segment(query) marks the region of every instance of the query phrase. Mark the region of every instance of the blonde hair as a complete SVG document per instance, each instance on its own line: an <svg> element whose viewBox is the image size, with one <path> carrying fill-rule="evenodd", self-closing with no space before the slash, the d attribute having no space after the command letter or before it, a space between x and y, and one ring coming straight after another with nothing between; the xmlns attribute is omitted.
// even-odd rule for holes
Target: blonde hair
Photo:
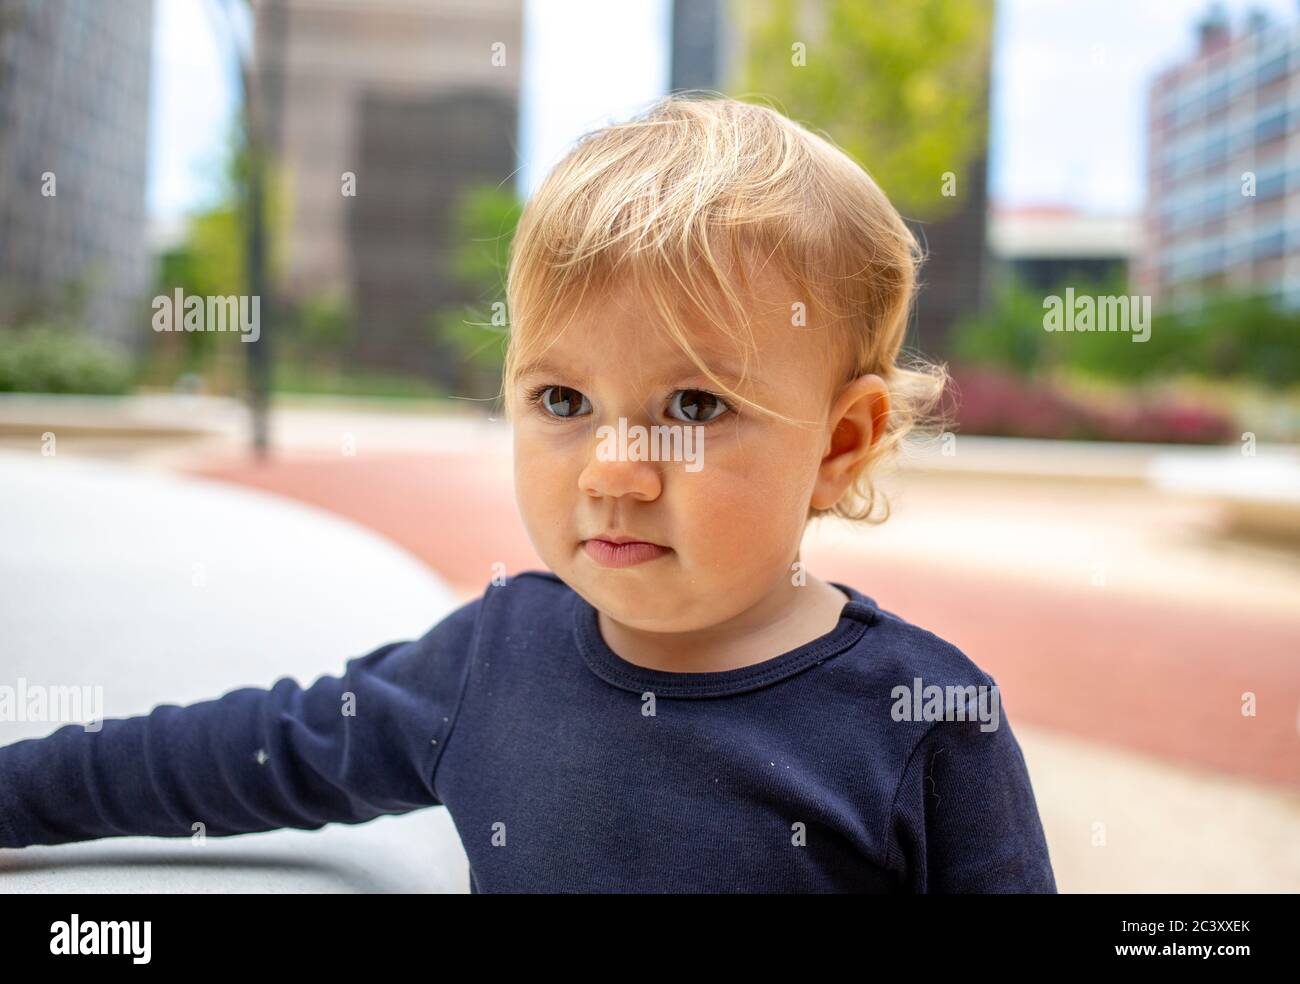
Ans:
<svg viewBox="0 0 1300 984"><path fill-rule="evenodd" d="M911 230L869 175L833 143L768 107L699 91L672 94L631 120L590 132L554 167L523 210L513 239L506 288L511 329L502 380L507 414L519 376L553 343L587 291L600 292L620 276L640 290L660 315L659 324L723 393L761 413L809 426L747 399L716 377L692 345L683 324L694 314L731 338L743 355L742 374L756 348L743 294L750 287L746 260L762 266L772 259L805 305L807 329L823 329L845 384L866 373L877 373L889 387L891 407L884 433L855 472L849 489L832 509L810 509L809 518L828 514L875 523L888 518L889 508L872 483L872 471L937 404L947 379L946 369L914 357L906 367L898 362L923 254ZM878 501L884 503L884 516L872 516Z"/></svg>

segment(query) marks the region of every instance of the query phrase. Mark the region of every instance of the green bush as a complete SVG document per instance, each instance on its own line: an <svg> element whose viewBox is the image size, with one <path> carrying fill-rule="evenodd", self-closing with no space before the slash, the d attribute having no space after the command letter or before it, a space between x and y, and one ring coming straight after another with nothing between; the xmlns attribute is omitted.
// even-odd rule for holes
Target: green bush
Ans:
<svg viewBox="0 0 1300 984"><path fill-rule="evenodd" d="M48 326L36 326L17 330L0 330L0 392L119 394L130 390L132 383L132 370L129 360L94 340L71 331Z"/></svg>
<svg viewBox="0 0 1300 984"><path fill-rule="evenodd" d="M1126 332L1048 332L1043 329L1044 299L1050 294L1065 295L1065 285L1047 291L1012 282L997 291L989 308L962 321L954 335L954 356L964 363L1004 368L1026 377L1055 369L1073 370L1099 378L1131 383L1189 375L1215 380L1251 381L1280 388L1300 382L1300 311L1286 310L1267 297L1224 294L1180 308L1166 302L1152 306L1150 338L1138 343ZM1124 283L1087 284L1072 283L1076 297L1087 294L1101 296L1131 293Z"/></svg>
<svg viewBox="0 0 1300 984"><path fill-rule="evenodd" d="M954 334L954 355L959 362L1007 369L1024 376L1039 368L1045 360L1044 346L1053 337L1042 329L1043 293L1032 289L1017 280L998 287L986 309L960 321Z"/></svg>
<svg viewBox="0 0 1300 984"><path fill-rule="evenodd" d="M1204 375L1232 378L1247 378L1273 386L1293 385L1300 381L1300 311L1285 310L1271 300L1260 297L1227 296L1217 299L1185 316L1171 318L1171 330L1183 329L1186 333L1186 349L1194 368Z"/></svg>

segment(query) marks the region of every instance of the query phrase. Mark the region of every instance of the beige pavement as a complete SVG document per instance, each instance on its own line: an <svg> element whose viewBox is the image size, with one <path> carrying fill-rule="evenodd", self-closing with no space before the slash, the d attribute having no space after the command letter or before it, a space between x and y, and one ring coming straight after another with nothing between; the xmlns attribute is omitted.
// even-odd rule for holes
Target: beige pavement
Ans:
<svg viewBox="0 0 1300 984"><path fill-rule="evenodd" d="M1038 727L1015 725L1031 776L1060 891L1087 893L1300 893L1300 794L1206 770L1183 767L1068 737Z"/></svg>

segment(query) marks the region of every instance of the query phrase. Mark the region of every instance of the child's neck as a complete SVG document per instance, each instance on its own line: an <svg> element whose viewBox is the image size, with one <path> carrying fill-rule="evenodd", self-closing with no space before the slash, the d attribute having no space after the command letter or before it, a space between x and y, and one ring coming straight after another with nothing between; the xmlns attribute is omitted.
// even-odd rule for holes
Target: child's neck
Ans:
<svg viewBox="0 0 1300 984"><path fill-rule="evenodd" d="M708 628L684 633L652 632L625 626L599 613L599 628L606 643L623 659L645 668L670 672L712 672L741 668L779 656L829 633L837 626L843 608L849 599L841 590L811 575L805 585L796 587L785 579L756 605L725 622Z"/></svg>

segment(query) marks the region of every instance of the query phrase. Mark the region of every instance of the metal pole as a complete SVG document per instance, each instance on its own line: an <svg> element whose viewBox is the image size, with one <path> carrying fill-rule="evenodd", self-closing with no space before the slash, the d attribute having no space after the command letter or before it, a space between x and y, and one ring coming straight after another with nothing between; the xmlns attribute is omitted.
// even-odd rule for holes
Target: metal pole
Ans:
<svg viewBox="0 0 1300 984"><path fill-rule="evenodd" d="M259 298L260 328L258 340L249 344L247 356L249 402L251 414L253 451L257 458L266 459L270 443L269 426L272 372L272 348L274 313L271 279L268 270L266 220L266 175L269 158L267 116L269 90L273 88L278 99L279 56L282 50L283 10L280 0L265 0L265 33L258 41L264 45L263 72L257 73L252 54L237 47L241 85L243 90L245 149L247 173L245 181L246 251L246 274L250 296Z"/></svg>

